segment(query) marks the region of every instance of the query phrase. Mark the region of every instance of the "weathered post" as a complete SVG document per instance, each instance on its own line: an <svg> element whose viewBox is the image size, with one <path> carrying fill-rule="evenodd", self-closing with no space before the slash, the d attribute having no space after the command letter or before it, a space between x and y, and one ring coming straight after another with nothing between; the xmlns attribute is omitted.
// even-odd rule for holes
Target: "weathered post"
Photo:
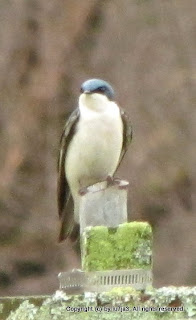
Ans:
<svg viewBox="0 0 196 320"><path fill-rule="evenodd" d="M116 180L113 184L108 186L107 181L100 182L87 188L87 191L84 195L80 196L80 208L79 212L80 218L80 234L82 235L87 227L98 226L105 226L109 228L114 228L119 226L117 225L127 222L127 191L129 184L127 181L120 180Z"/></svg>
<svg viewBox="0 0 196 320"><path fill-rule="evenodd" d="M80 196L79 210L80 220L80 236L82 268L82 272L77 272L61 273L59 277L60 281L60 287L68 291L73 289L77 291L81 289L84 291L94 291L99 292L106 291L113 287L132 286L138 289L143 289L152 282L151 268L152 264L152 231L150 225L145 222L133 222L127 223L127 193L129 182L117 179L111 183L104 181L88 187L85 193Z"/></svg>

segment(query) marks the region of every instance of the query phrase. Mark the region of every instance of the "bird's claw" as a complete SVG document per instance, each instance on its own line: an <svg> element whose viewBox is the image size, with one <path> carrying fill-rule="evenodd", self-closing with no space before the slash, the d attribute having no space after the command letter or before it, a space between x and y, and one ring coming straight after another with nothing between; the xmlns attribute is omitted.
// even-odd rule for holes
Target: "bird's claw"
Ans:
<svg viewBox="0 0 196 320"><path fill-rule="evenodd" d="M108 175L106 179L107 183L107 187L116 185L120 185L121 180L117 178L111 177L113 176Z"/></svg>
<svg viewBox="0 0 196 320"><path fill-rule="evenodd" d="M88 191L88 188L86 187L82 187L81 189L80 187L79 194L80 196L84 196Z"/></svg>

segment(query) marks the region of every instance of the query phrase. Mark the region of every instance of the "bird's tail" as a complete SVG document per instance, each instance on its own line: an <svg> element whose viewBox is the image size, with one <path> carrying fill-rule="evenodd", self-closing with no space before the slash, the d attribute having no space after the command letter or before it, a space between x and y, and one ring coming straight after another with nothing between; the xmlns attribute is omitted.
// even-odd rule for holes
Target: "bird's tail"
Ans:
<svg viewBox="0 0 196 320"><path fill-rule="evenodd" d="M67 228L67 222L63 221L61 221L60 230L58 240L59 243L63 241L69 237L70 238L72 242L76 242L79 238L80 232L80 227L78 223L75 223L75 221L72 221L71 225L70 223L70 228Z"/></svg>
<svg viewBox="0 0 196 320"><path fill-rule="evenodd" d="M62 215L60 223L60 230L58 240L59 243L63 241L68 238L70 238L71 241L74 242L79 239L80 229L79 224L75 222L74 217L73 210L74 212L74 206L72 197L70 197Z"/></svg>

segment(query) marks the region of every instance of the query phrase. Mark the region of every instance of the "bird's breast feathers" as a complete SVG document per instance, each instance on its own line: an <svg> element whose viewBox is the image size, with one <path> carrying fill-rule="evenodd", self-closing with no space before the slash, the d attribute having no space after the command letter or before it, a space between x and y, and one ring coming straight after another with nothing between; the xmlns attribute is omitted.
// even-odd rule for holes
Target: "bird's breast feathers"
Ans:
<svg viewBox="0 0 196 320"><path fill-rule="evenodd" d="M108 105L102 110L96 111L82 105L80 108L80 117L77 125L75 134L71 141L67 151L65 167L66 176L71 189L77 189L80 187L84 187L106 178L108 174L112 175L115 171L121 154L123 139L123 127L119 109L114 102L108 102Z"/></svg>

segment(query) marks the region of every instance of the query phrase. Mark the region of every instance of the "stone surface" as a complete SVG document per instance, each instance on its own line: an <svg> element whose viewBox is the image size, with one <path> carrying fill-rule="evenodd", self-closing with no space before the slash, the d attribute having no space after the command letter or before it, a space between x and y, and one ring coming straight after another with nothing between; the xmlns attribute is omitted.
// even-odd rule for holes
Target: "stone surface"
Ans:
<svg viewBox="0 0 196 320"><path fill-rule="evenodd" d="M77 320L87 319L99 320L142 319L142 320L157 319L195 319L196 313L196 287L163 287L165 288L155 289L150 288L144 292L137 291L132 288L120 288L111 290L110 292L99 294L87 292L83 295L68 296L62 291L57 291L52 297L42 297L41 305L35 305L36 297L32 297L14 298L10 298L16 300L20 299L20 305L16 308L11 307L8 313L3 315L3 311L10 299L6 297L0 304L0 320L64 320L68 319Z"/></svg>

